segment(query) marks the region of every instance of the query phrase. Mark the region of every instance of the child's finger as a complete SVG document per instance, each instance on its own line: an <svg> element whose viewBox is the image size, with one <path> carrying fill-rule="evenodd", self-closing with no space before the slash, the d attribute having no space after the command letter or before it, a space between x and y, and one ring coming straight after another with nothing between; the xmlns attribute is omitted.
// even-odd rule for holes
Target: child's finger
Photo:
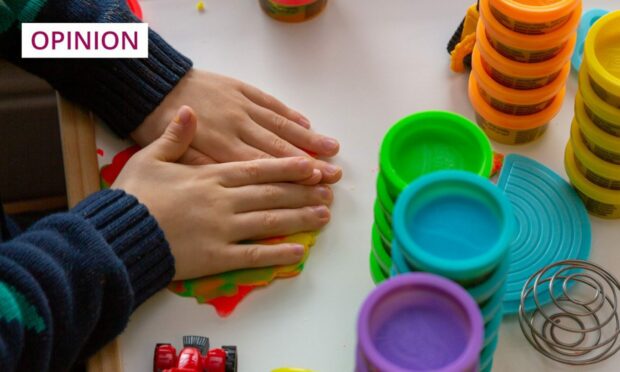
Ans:
<svg viewBox="0 0 620 372"><path fill-rule="evenodd" d="M223 186L228 187L235 187L266 183L293 182L297 182L305 180L311 177L313 173L312 159L298 157L296 158L264 159L241 162L236 162L220 164L220 179Z"/></svg>
<svg viewBox="0 0 620 372"><path fill-rule="evenodd" d="M240 240L259 239L276 236L289 235L302 232L318 230L328 223L331 215L328 207L324 205L307 207L296 209L278 209L266 211L252 212L238 214L234 217L235 233L235 240Z"/></svg>
<svg viewBox="0 0 620 372"><path fill-rule="evenodd" d="M185 153L179 160L180 163L188 165L205 165L218 163L209 156L201 152L190 147Z"/></svg>
<svg viewBox="0 0 620 372"><path fill-rule="evenodd" d="M303 258L305 249L303 245L295 244L262 245L254 244L242 244L233 246L227 249L227 253L231 256L229 261L234 266L229 269L232 270L242 268L273 266L278 265L289 265L297 263Z"/></svg>
<svg viewBox="0 0 620 372"><path fill-rule="evenodd" d="M276 157L308 156L308 154L302 150L294 146L284 139L270 131L259 125L254 124L246 127L240 135L242 140L249 145L261 150Z"/></svg>
<svg viewBox="0 0 620 372"><path fill-rule="evenodd" d="M171 162L177 161L188 149L195 136L197 125L197 119L193 110L187 106L182 106L178 111L175 118L167 127L165 131L161 136L143 150L148 154L162 161Z"/></svg>
<svg viewBox="0 0 620 372"><path fill-rule="evenodd" d="M333 156L339 152L339 143L334 139L324 136L295 124L295 123L283 116L270 110L257 106L255 106L249 109L249 114L252 119L261 126L270 131L299 148L311 151L322 156Z"/></svg>
<svg viewBox="0 0 620 372"><path fill-rule="evenodd" d="M266 108L275 112L298 124L307 129L311 127L310 120L298 112L290 108L276 98L264 92L257 88L247 84L243 84L241 92L250 100L261 107Z"/></svg>
<svg viewBox="0 0 620 372"><path fill-rule="evenodd" d="M277 184L251 185L233 189L234 194L231 198L233 209L236 213L267 210L297 208L319 205L330 205L333 199L333 193L327 185L307 186L289 183L279 183Z"/></svg>

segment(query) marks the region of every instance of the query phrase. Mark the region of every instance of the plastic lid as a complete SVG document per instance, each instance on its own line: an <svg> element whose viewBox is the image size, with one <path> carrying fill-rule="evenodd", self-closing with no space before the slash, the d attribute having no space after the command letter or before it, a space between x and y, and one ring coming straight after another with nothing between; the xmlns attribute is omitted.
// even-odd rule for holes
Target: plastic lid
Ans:
<svg viewBox="0 0 620 372"><path fill-rule="evenodd" d="M586 38L584 54L585 61L588 65L589 72L592 79L606 91L615 96L620 96L620 10L611 12L599 19L591 28Z"/></svg>
<svg viewBox="0 0 620 372"><path fill-rule="evenodd" d="M490 43L486 36L486 29L483 22L478 22L476 33L476 44L483 59L494 68L506 75L522 78L539 78L551 75L558 72L570 59L576 40L576 35L569 39L568 44L557 55L550 59L544 61L533 63L528 63L515 61L508 58L499 53Z"/></svg>
<svg viewBox="0 0 620 372"><path fill-rule="evenodd" d="M599 97L592 87L589 77L589 70L587 64L583 64L579 74L579 91L583 100L585 105L597 116L608 122L613 123L620 127L620 108L615 107L610 104Z"/></svg>
<svg viewBox="0 0 620 372"><path fill-rule="evenodd" d="M302 6L310 4L315 2L318 0L269 0L270 2L278 5L287 6Z"/></svg>
<svg viewBox="0 0 620 372"><path fill-rule="evenodd" d="M392 265L392 260L390 256L386 250L378 229L376 225L373 225L372 232L372 239L371 243L372 245L372 251L375 257L377 262L381 268L384 273L389 273L391 269Z"/></svg>
<svg viewBox="0 0 620 372"><path fill-rule="evenodd" d="M483 352L488 346L492 346L493 340L497 339L498 334L501 323L503 319L503 315L501 311L496 314L490 322L485 325L485 333L483 345Z"/></svg>
<svg viewBox="0 0 620 372"><path fill-rule="evenodd" d="M357 324L358 334L358 345L370 368L382 371L399 372L418 370L462 371L471 370L477 366L483 342L483 320L477 305L464 289L455 283L442 277L424 273L413 273L394 277L375 288L363 303Z"/></svg>
<svg viewBox="0 0 620 372"><path fill-rule="evenodd" d="M507 286L503 285L494 293L490 299L480 306L481 311L485 325L485 330L489 324L493 322L491 321L499 316L501 320L503 312L502 309L502 304L505 293L505 287Z"/></svg>
<svg viewBox="0 0 620 372"><path fill-rule="evenodd" d="M397 240L394 240L392 244L392 263L395 270L397 274L402 274L414 271L409 265L406 260L403 254L401 245L399 244Z"/></svg>
<svg viewBox="0 0 620 372"><path fill-rule="evenodd" d="M581 15L581 2L578 2L578 6L577 10L573 12L567 22L560 27L548 33L540 34L527 34L521 33L511 30L503 25L492 15L489 5L489 0L480 0L479 4L480 16L480 20L483 22L489 37L505 45L513 47L522 50L529 50L534 51L552 49L560 46L572 38L576 38L575 32L578 26ZM569 52L569 59L572 54L572 48ZM481 39L486 34L481 34Z"/></svg>
<svg viewBox="0 0 620 372"><path fill-rule="evenodd" d="M375 225L378 229L381 238L385 240L386 244L391 244L393 239L393 235L392 228L390 224L387 220L382 208L378 200L376 200L374 206L374 213Z"/></svg>
<svg viewBox="0 0 620 372"><path fill-rule="evenodd" d="M386 280L389 276L382 270L373 252L371 252L369 258L369 262L371 277L374 283L378 285L379 284Z"/></svg>
<svg viewBox="0 0 620 372"><path fill-rule="evenodd" d="M581 67L583 56L585 48L585 40L589 30L594 23L603 16L609 12L607 10L599 9L590 9L584 13L581 19L577 32L577 40L574 52L571 61L572 68L576 71L579 71Z"/></svg>
<svg viewBox="0 0 620 372"><path fill-rule="evenodd" d="M492 6L508 17L530 23L551 23L568 15L575 10L581 1L579 0L491 0Z"/></svg>
<svg viewBox="0 0 620 372"><path fill-rule="evenodd" d="M474 74L471 74L469 80L469 95L470 101L475 111L486 120L498 126L514 130L526 130L539 127L549 123L561 110L566 91L565 85L556 96L550 105L543 110L534 114L528 115L512 115L499 111L494 108L481 97L479 90L477 81Z"/></svg>
<svg viewBox="0 0 620 372"><path fill-rule="evenodd" d="M600 158L593 153L592 153L583 140L579 125L576 119L573 119L571 127L571 145L575 155L579 161L587 168L596 174L602 176L610 180L620 180L620 165L608 162Z"/></svg>
<svg viewBox="0 0 620 372"><path fill-rule="evenodd" d="M588 141L612 153L620 154L620 138L612 135L606 132L593 123L589 116L587 115L581 94L578 92L575 98L575 117L584 136Z"/></svg>
<svg viewBox="0 0 620 372"><path fill-rule="evenodd" d="M589 181L578 169L575 160L574 152L571 143L569 142L566 148L565 155L565 165L567 174L570 180L577 189L588 197L597 201L612 205L620 205L620 191L604 188ZM588 259L586 258L578 258L581 259Z"/></svg>
<svg viewBox="0 0 620 372"><path fill-rule="evenodd" d="M590 254L591 240L591 227L585 207L573 188L564 179L548 168L532 159L511 153L506 159L498 181L498 186L512 203L516 222L516 234L510 246L510 255L511 263L507 280L507 290L504 301L504 314L517 314L520 301L520 297L523 286L530 276L544 266L560 260L573 259L587 260ZM551 301L549 297L540 296L542 305ZM526 304L526 310L531 310L533 303Z"/></svg>
<svg viewBox="0 0 620 372"><path fill-rule="evenodd" d="M377 198L382 209L386 214L386 218L389 222L392 219L387 217L393 215L393 212L395 203L391 196L389 195L384 177L380 173L377 177Z"/></svg>
<svg viewBox="0 0 620 372"><path fill-rule="evenodd" d="M450 112L436 111L426 111L411 115L400 120L387 133L382 143L380 151L380 170L385 179L387 188L391 195L399 195L410 182L426 174L439 170L453 169L466 170L485 177L489 176L493 162L493 155L490 142L484 133L478 126L462 116Z"/></svg>
<svg viewBox="0 0 620 372"><path fill-rule="evenodd" d="M483 371L492 364L494 353L497 347L499 337L495 337L483 350L481 354L480 361L481 361L480 365L481 371Z"/></svg>
<svg viewBox="0 0 620 372"><path fill-rule="evenodd" d="M403 253L408 261L421 270L430 272L460 281L476 280L489 273L498 266L507 253L514 226L511 204L495 185L487 179L465 171L439 171L422 177L410 184L398 198L393 217L393 226L395 238L403 246Z"/></svg>
<svg viewBox="0 0 620 372"><path fill-rule="evenodd" d="M570 72L570 64L568 61L562 68L558 77L549 84L539 88L527 90L521 90L507 87L494 80L486 71L483 67L478 46L475 46L472 54L472 73L475 75L476 81L480 88L499 101L515 105L532 105L548 101L557 95L564 87L568 76Z"/></svg>

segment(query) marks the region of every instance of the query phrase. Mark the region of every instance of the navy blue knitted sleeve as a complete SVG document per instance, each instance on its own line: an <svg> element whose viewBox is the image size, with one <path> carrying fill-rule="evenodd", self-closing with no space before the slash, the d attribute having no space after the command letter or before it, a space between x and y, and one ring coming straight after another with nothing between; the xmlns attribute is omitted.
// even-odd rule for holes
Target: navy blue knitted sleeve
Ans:
<svg viewBox="0 0 620 372"><path fill-rule="evenodd" d="M22 234L0 244L0 364L2 371L65 371L78 360L91 354L111 340L123 330L132 311L154 293L166 286L174 275L174 261L162 232L148 210L133 197L121 191L106 190L92 195L68 213L54 215L44 219Z"/></svg>
<svg viewBox="0 0 620 372"><path fill-rule="evenodd" d="M66 97L91 109L118 134L124 137L134 130L160 103L192 66L192 62L165 42L158 34L150 29L149 36L149 59L21 59L21 32L19 28L19 16L12 26L4 32L0 31L0 55L27 70L45 79ZM78 22L131 23L139 21L130 11L124 0L38 0L42 5L35 18L35 22Z"/></svg>

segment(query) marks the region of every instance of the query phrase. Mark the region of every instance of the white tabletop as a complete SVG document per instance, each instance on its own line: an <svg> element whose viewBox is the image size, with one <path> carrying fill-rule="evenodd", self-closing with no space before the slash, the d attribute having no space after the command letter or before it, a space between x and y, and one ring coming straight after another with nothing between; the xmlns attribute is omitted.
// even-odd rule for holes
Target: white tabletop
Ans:
<svg viewBox="0 0 620 372"><path fill-rule="evenodd" d="M272 93L311 118L315 129L340 139L342 150L334 162L344 167L344 178L336 187L332 223L322 232L302 274L297 278L279 281L267 288L250 294L228 319L219 318L212 307L163 291L137 310L121 340L125 371L146 371L151 369L153 347L156 342L170 341L180 346L183 334L209 335L212 345L235 344L239 347L240 371L261 372L284 366L297 366L324 372L353 371L356 338L355 323L361 303L374 286L369 275L368 261L379 144L388 128L401 117L422 110L437 109L453 111L474 118L466 93L467 75L450 72L446 44L472 0L331 0L325 12L312 21L301 24L285 24L274 21L262 13L256 0L205 0L206 12L201 14L195 10L196 0L143 0L145 20L177 48L192 58L197 67L236 77ZM518 147L494 146L504 153L516 152L535 158L565 177L563 154L569 135L576 78L572 74L563 108L542 139L532 144ZM494 366L494 371L527 371L576 370L543 358L527 343L514 319L504 319ZM620 277L620 223L592 218L593 238L592 260L603 265ZM620 371L619 355L603 363L581 369L591 371ZM620 0L584 0L584 7L620 8Z"/></svg>

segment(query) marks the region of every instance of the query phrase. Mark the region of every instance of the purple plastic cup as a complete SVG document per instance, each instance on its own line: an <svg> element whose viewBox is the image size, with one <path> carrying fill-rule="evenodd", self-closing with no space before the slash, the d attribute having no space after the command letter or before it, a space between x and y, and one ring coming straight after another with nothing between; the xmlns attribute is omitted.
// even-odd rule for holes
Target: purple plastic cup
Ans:
<svg viewBox="0 0 620 372"><path fill-rule="evenodd" d="M429 273L409 273L392 278L376 287L363 303L358 320L358 349L356 359L356 371L406 372L417 371L465 372L477 370L484 337L484 328L482 315L474 299L459 285L447 279Z"/></svg>

